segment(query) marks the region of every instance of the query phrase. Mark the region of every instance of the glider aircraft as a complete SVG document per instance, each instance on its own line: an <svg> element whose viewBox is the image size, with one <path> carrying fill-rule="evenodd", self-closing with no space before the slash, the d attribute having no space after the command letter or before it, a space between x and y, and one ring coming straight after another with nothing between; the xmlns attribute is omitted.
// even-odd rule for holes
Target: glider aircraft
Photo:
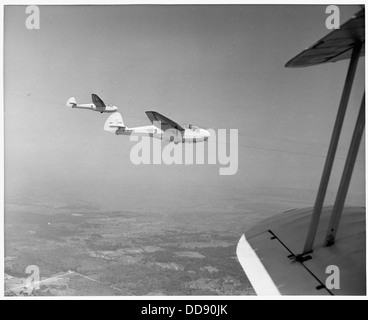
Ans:
<svg viewBox="0 0 368 320"><path fill-rule="evenodd" d="M119 109L115 106L113 106L109 104L106 105L96 94L92 94L92 102L94 103L86 104L78 104L75 99L76 98L72 97L67 101L66 105L69 107L75 108L86 109L99 112L102 113L112 113L117 111Z"/></svg>
<svg viewBox="0 0 368 320"><path fill-rule="evenodd" d="M104 130L110 132L120 135L147 136L167 141L174 142L175 144L182 143L193 143L207 141L210 135L210 133L206 130L194 125L181 125L175 122L155 111L145 111L152 124L153 125L129 128L125 125L121 114L117 112L109 116L104 125Z"/></svg>

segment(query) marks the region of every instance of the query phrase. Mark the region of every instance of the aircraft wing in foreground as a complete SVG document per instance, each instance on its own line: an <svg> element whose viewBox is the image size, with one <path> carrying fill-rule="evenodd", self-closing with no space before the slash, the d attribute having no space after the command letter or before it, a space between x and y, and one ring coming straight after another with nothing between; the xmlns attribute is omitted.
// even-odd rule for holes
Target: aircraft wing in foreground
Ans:
<svg viewBox="0 0 368 320"><path fill-rule="evenodd" d="M246 232L238 242L237 255L239 262L258 295L366 295L366 237L365 208L344 206L347 193L365 125L365 94L363 97L341 180L334 205L330 207L323 207L324 200L335 156L346 109L359 57L364 55L365 29L365 15L363 9L343 25L288 62L285 67L303 67L350 58L350 63L323 172L314 207L300 210L292 210L263 221Z"/></svg>

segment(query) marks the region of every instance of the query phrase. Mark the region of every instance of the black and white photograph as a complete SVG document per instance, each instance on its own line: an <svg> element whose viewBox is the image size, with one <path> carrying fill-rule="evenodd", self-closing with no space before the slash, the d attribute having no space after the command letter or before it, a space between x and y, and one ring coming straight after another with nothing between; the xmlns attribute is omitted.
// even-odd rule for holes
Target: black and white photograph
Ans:
<svg viewBox="0 0 368 320"><path fill-rule="evenodd" d="M361 4L201 3L169 2L123 3L11 3L3 4L3 278L3 299L96 298L134 299L219 298L227 299L316 297L333 299L337 296L366 298L365 43L365 4ZM182 310L156 308L148 303L139 313L173 317L178 313L222 315L227 309L188 306Z"/></svg>

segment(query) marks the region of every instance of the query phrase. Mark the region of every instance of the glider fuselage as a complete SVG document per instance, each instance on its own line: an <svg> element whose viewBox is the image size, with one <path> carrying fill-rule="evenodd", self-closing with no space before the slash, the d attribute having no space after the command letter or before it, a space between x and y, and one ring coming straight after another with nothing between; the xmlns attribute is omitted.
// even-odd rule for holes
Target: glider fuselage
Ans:
<svg viewBox="0 0 368 320"><path fill-rule="evenodd" d="M121 135L144 136L148 136L170 142L179 143L183 143L187 142L192 143L207 141L210 135L208 131L204 129L199 128L193 129L178 130L173 128L168 129L164 131L161 129L153 125L148 126L144 126L131 128L125 127L121 127L116 130L114 134Z"/></svg>
<svg viewBox="0 0 368 320"><path fill-rule="evenodd" d="M76 104L72 105L72 108L87 109L98 112L105 113L112 113L117 111L118 110L117 107L108 105L106 106L99 106L99 107L92 103L88 104Z"/></svg>

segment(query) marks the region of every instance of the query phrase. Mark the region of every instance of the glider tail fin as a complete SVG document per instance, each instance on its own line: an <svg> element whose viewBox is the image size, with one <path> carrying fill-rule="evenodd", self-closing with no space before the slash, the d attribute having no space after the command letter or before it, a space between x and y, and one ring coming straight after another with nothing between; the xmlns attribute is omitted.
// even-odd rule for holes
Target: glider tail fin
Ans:
<svg viewBox="0 0 368 320"><path fill-rule="evenodd" d="M72 97L67 101L66 106L71 107L75 107L77 104L76 99L73 97Z"/></svg>
<svg viewBox="0 0 368 320"><path fill-rule="evenodd" d="M109 116L105 122L104 126L104 130L112 133L116 133L117 130L119 130L119 128L126 128L124 124L124 122L122 116L119 112L115 112Z"/></svg>

